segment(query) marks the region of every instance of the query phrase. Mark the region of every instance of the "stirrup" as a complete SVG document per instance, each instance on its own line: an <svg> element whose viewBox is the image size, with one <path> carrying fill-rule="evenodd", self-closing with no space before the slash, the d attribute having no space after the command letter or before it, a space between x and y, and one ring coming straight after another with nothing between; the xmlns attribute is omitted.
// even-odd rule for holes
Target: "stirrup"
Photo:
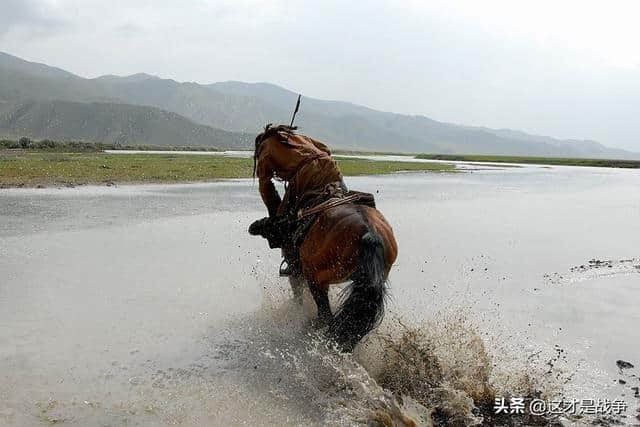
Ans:
<svg viewBox="0 0 640 427"><path fill-rule="evenodd" d="M293 275L292 266L288 264L286 260L282 260L279 270L279 275L282 277L287 277ZM283 265L287 264L286 265L286 266Z"/></svg>

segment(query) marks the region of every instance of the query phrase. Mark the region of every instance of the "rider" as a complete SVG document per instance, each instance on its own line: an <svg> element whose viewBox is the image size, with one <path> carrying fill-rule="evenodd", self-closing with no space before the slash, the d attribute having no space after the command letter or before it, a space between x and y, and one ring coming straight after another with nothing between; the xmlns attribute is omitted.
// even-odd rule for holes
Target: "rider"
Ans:
<svg viewBox="0 0 640 427"><path fill-rule="evenodd" d="M271 225L278 220L285 220L290 226L280 228L282 235L282 250L287 266L280 271L281 275L291 275L299 272L297 250L292 234L298 224L298 210L309 206L323 197L328 197L346 190L341 173L336 162L331 156L331 151L325 144L306 136L294 133L295 127L283 125L275 126L267 125L264 132L256 138L254 157L254 173L259 179L259 188L262 199L267 208ZM285 193L281 200L273 182L274 178L285 182Z"/></svg>

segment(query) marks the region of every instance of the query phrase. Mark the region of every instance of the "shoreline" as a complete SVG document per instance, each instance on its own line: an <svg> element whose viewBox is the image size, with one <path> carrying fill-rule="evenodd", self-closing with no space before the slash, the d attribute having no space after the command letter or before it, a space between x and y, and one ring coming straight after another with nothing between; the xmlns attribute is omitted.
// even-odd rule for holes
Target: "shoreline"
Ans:
<svg viewBox="0 0 640 427"><path fill-rule="evenodd" d="M50 189L69 189L89 187L110 187L129 186L152 185L190 185L232 182L248 180L252 180L252 177L240 177L238 178L231 177L227 178L218 178L207 180L188 180L182 181L166 180L162 181L158 180L136 181L95 181L75 182L31 183L25 183L9 184L0 182L0 190L10 190L23 189L27 190ZM427 170L423 171L417 170L413 171L409 170L386 173L347 175L344 177L373 177L382 176L426 173L435 174L444 174L466 172L468 171L458 171L454 170L450 171Z"/></svg>
<svg viewBox="0 0 640 427"><path fill-rule="evenodd" d="M211 156L176 154L113 154L102 152L67 153L38 151L20 152L0 154L0 189L21 188L70 188L89 185L104 186L152 184L184 184L208 182L216 182L232 179L252 178L253 172L253 158L215 155ZM397 160L378 160L343 158L336 158L344 176L382 175L397 173L425 172L434 173L458 173L455 165L448 163L420 163Z"/></svg>
<svg viewBox="0 0 640 427"><path fill-rule="evenodd" d="M538 156L515 156L493 155L452 155L430 154L419 154L414 157L423 160L446 161L471 162L489 162L499 164L517 164L547 166L560 166L593 167L629 169L640 169L640 160L607 159L589 158L540 157Z"/></svg>

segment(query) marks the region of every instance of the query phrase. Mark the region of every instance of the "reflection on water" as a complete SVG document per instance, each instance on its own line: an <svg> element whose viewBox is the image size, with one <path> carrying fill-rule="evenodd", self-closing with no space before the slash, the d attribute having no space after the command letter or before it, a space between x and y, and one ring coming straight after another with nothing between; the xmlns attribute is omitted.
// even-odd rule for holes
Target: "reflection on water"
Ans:
<svg viewBox="0 0 640 427"><path fill-rule="evenodd" d="M478 414L460 409L489 389L525 392L523 374L535 390L580 398L625 398L630 405L628 423L635 417L637 369L618 371L615 360L622 359L639 366L638 311L639 274L632 261L640 258L640 175L637 171L558 167L509 169L449 175L413 174L348 179L351 187L376 193L380 209L393 225L400 245L399 260L391 274L392 298L386 322L352 358L338 355L305 326L313 308L309 302L303 311L290 304L286 281L276 277L278 253L245 233L248 223L263 214L254 182L247 180L208 184L1 190L0 200L0 424L19 425L58 423L75 425L242 424L260 425L353 422L371 416L422 419L434 403L421 397L415 381L400 381L384 369L405 331L397 322L420 332L421 354L441 370L410 375L449 384L438 402L470 420ZM414 398L397 399L389 390L396 390L413 387ZM588 268L591 260L611 261L612 267Z"/></svg>

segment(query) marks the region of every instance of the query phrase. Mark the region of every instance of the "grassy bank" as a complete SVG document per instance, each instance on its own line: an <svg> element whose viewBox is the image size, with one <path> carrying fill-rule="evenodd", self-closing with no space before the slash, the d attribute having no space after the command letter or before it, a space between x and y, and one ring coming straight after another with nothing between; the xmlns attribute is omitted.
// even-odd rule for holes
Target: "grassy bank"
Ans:
<svg viewBox="0 0 640 427"><path fill-rule="evenodd" d="M452 161L475 161L480 162L503 163L543 164L549 165L584 166L599 167L628 168L640 168L640 161L632 160L583 159L581 158L560 158L538 157L516 156L500 156L478 155L447 155L425 154L414 156L419 159L445 160Z"/></svg>
<svg viewBox="0 0 640 427"><path fill-rule="evenodd" d="M109 154L98 152L64 153L28 150L22 151L6 150L0 153L0 187L22 187L118 183L157 182L184 182L207 181L229 178L245 178L252 176L252 159L215 156L172 154ZM338 161L345 175L361 175L384 174L405 171L453 171L454 167L447 164L413 163L405 162L370 161L358 159L343 159Z"/></svg>

